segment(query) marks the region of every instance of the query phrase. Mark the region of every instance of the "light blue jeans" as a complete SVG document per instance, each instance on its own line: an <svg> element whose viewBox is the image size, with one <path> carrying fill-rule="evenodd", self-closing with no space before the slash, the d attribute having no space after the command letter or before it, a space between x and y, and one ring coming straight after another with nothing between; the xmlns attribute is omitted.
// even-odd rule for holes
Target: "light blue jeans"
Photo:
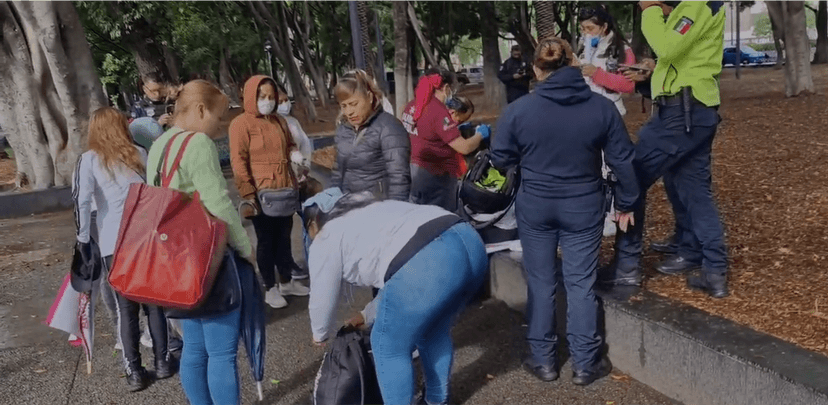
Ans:
<svg viewBox="0 0 828 405"><path fill-rule="evenodd" d="M240 308L221 315L209 318L181 319L184 344L181 357L180 375L182 386L191 405L234 405L240 403L239 379L237 365L237 356L240 334Z"/></svg>
<svg viewBox="0 0 828 405"><path fill-rule="evenodd" d="M412 352L418 348L425 375L427 402L431 404L446 403L449 398L449 380L453 358L453 344L451 336L451 329L457 316L482 285L487 271L488 261L484 245L477 233L470 225L463 223L449 229L419 252L392 277L380 291L378 309L371 336L372 347L380 387L385 405L408 405L412 403L415 394Z"/></svg>

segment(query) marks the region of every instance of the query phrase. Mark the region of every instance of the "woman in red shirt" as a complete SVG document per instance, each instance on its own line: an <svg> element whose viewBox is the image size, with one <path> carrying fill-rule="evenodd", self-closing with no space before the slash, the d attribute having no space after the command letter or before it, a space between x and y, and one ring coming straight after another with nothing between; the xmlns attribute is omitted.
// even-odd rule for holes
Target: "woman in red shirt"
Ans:
<svg viewBox="0 0 828 405"><path fill-rule="evenodd" d="M403 112L402 121L411 139L411 202L424 205L436 205L453 212L457 209L456 197L458 180L463 174L461 168L462 155L470 153L477 149L481 142L489 136L488 130L483 129L468 139L463 138L445 103L453 94L452 88L453 81L452 74L445 70L432 69L420 80L415 91L415 99L406 106Z"/></svg>

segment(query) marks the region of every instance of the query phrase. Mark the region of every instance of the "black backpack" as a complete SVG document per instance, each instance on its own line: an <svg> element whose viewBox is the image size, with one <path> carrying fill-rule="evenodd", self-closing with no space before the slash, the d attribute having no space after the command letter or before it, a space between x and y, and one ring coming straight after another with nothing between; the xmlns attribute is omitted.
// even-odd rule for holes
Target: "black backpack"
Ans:
<svg viewBox="0 0 828 405"><path fill-rule="evenodd" d="M314 384L313 405L371 405L383 403L379 386L370 343L370 332L343 327L332 342L329 351L325 354Z"/></svg>
<svg viewBox="0 0 828 405"><path fill-rule="evenodd" d="M506 183L503 190L499 192L490 191L475 184L483 178L489 169L494 167L491 162L489 150L483 150L476 155L470 168L463 178L458 191L458 203L460 215L477 229L485 228L499 221L506 213L513 204L520 185L520 170L518 166L514 166L502 172L506 178ZM500 213L498 217L484 223L480 223L474 220L470 215L483 214L495 214Z"/></svg>

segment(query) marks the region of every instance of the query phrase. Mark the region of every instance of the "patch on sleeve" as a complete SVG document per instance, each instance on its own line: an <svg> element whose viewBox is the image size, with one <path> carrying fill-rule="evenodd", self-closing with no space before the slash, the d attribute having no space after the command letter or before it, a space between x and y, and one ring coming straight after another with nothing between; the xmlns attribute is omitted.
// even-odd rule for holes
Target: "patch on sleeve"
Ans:
<svg viewBox="0 0 828 405"><path fill-rule="evenodd" d="M686 17L682 17L674 27L674 31L682 35L684 35L687 33L694 23L693 20L690 19Z"/></svg>

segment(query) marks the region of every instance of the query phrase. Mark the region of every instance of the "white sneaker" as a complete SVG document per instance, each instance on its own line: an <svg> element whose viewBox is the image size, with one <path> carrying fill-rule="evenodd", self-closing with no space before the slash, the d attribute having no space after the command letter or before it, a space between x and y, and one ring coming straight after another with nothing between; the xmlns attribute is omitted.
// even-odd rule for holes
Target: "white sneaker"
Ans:
<svg viewBox="0 0 828 405"><path fill-rule="evenodd" d="M266 303L273 308L277 309L286 307L288 304L284 297L281 295L280 290L278 286L274 286L266 293L265 300Z"/></svg>
<svg viewBox="0 0 828 405"><path fill-rule="evenodd" d="M292 280L288 283L279 285L279 288L282 295L299 296L308 296L310 292L310 289L295 280Z"/></svg>

